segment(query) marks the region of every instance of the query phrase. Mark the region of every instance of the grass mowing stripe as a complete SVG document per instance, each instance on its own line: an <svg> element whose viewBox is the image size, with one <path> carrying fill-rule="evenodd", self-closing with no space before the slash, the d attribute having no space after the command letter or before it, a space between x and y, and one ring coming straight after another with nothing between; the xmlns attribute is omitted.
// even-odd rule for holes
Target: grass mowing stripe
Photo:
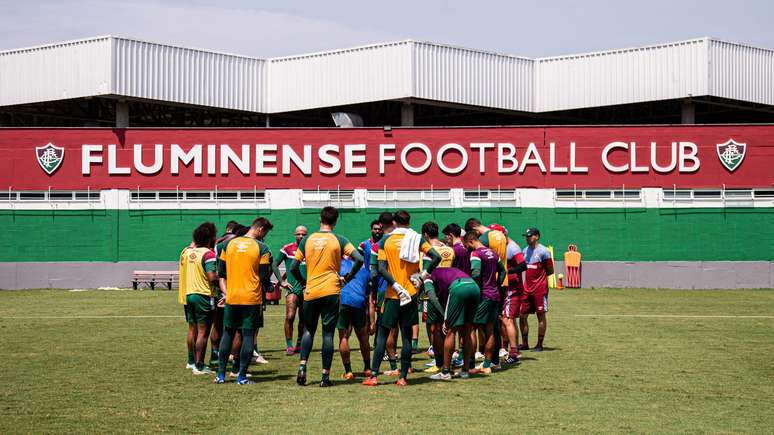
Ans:
<svg viewBox="0 0 774 435"><path fill-rule="evenodd" d="M644 318L683 318L687 319L706 318L725 318L734 319L738 318L743 319L774 319L774 316L762 315L680 315L658 314L575 314L575 317L611 317Z"/></svg>
<svg viewBox="0 0 774 435"><path fill-rule="evenodd" d="M176 315L102 315L100 316L6 316L5 319L24 320L49 319L61 319L66 320L70 319L74 320L85 319L132 319L155 318L169 318L182 319L184 316ZM264 317L285 317L284 315L274 314L264 314Z"/></svg>

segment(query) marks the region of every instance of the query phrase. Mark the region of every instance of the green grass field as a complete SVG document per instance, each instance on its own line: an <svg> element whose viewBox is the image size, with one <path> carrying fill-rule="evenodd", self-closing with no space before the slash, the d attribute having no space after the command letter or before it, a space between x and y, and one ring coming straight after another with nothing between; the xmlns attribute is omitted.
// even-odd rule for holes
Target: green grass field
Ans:
<svg viewBox="0 0 774 435"><path fill-rule="evenodd" d="M545 353L525 352L525 363L489 376L436 384L422 374L411 375L409 388L399 389L382 376L383 385L374 389L340 381L332 389L295 385L296 357L285 357L282 327L283 306L270 306L258 341L270 364L250 367L257 385L214 385L211 378L195 377L185 368L185 324L174 291L0 291L0 335L4 356L0 361L0 433L85 432L327 432L348 433L405 432L671 432L771 433L774 427L774 290L699 291L607 289L553 291ZM318 379L321 356L315 351L310 364L310 382ZM334 380L343 372L338 353L334 360ZM353 353L353 368L361 367L359 353ZM427 360L419 354L413 365L418 368ZM421 345L428 346L423 329Z"/></svg>

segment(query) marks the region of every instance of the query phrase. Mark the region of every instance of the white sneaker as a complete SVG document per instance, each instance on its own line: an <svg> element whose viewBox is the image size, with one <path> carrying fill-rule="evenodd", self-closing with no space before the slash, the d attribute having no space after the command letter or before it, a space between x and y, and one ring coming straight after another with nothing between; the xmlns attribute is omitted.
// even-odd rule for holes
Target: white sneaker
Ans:
<svg viewBox="0 0 774 435"><path fill-rule="evenodd" d="M430 346L427 351L427 354L429 358L434 358L435 356L433 348L433 346Z"/></svg>
<svg viewBox="0 0 774 435"><path fill-rule="evenodd" d="M228 375L229 378L238 378L238 373L229 372ZM251 378L252 376L252 374L248 373L246 375L247 378Z"/></svg>
<svg viewBox="0 0 774 435"><path fill-rule="evenodd" d="M459 359L460 355L460 352L458 351L454 351L453 356L452 354L452 359Z"/></svg>
<svg viewBox="0 0 774 435"><path fill-rule="evenodd" d="M195 364L191 364L190 363L186 364L186 369L190 369L191 370L195 369Z"/></svg>
<svg viewBox="0 0 774 435"><path fill-rule="evenodd" d="M502 348L499 351L499 357L501 358L505 358L508 356L508 352L506 349Z"/></svg>
<svg viewBox="0 0 774 435"><path fill-rule="evenodd" d="M194 367L192 371L193 375L211 375L214 373L209 367L205 366L202 370L199 370Z"/></svg>
<svg viewBox="0 0 774 435"><path fill-rule="evenodd" d="M475 360L479 361L485 359L485 355L482 353L477 351L475 354Z"/></svg>
<svg viewBox="0 0 774 435"><path fill-rule="evenodd" d="M447 373L439 372L429 377L431 380L435 380L448 381L452 379L451 373Z"/></svg>
<svg viewBox="0 0 774 435"><path fill-rule="evenodd" d="M468 379L470 376L468 371L460 371L459 373L459 377L462 379Z"/></svg>
<svg viewBox="0 0 774 435"><path fill-rule="evenodd" d="M479 370L479 371L483 369L483 362L475 366L475 370Z"/></svg>
<svg viewBox="0 0 774 435"><path fill-rule="evenodd" d="M259 355L254 355L253 361L256 363L263 364L267 364L269 363L262 355L258 354Z"/></svg>

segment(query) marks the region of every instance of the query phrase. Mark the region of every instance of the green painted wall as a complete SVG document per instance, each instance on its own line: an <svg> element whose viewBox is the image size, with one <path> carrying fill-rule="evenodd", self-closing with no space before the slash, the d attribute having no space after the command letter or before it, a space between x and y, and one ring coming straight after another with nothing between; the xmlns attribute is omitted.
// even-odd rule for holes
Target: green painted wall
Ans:
<svg viewBox="0 0 774 435"><path fill-rule="evenodd" d="M435 220L441 227L450 222L463 223L469 216L479 217L486 223L497 222L508 227L517 243L523 241L519 234L528 226L536 226L542 230L544 245L553 244L561 253L570 242L577 244L585 260L650 261L699 260L774 261L774 208L683 209L550 209L546 208L512 209L417 209L412 211L412 224L417 230L425 220ZM317 227L319 209L258 211L248 210L145 210L22 211L6 210L0 211L2 226L0 262L34 261L175 261L180 249L189 243L193 227L204 221L214 221L221 232L227 221L233 219L248 225L257 214L264 214L276 225L268 240L273 250L292 240L292 231L296 225L305 224L312 230ZM343 210L337 230L355 243L369 236L368 224L380 210Z"/></svg>

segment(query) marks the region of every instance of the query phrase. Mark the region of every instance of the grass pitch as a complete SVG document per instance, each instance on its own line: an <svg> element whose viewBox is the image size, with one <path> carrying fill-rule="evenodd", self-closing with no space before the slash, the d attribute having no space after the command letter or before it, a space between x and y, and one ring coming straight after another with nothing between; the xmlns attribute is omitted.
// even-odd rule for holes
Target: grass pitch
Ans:
<svg viewBox="0 0 774 435"><path fill-rule="evenodd" d="M600 289L552 291L545 353L525 352L524 364L489 376L439 383L420 373L409 376L410 387L401 390L392 384L393 378L379 377L384 384L374 389L338 380L334 388L297 387L294 380L298 357L284 357L283 306L270 306L258 343L271 364L250 367L257 385L212 385L212 378L196 377L186 370L185 325L174 291L0 291L0 344L5 357L0 360L0 433L83 432L335 432L339 433L416 432L685 432L770 433L774 427L774 290L701 291ZM309 365L310 384L318 379L321 357L316 350ZM343 365L335 354L333 380L339 379ZM361 367L360 354L353 351L353 368ZM413 365L419 369L427 358L418 354ZM537 326L532 318L532 341L533 345ZM423 328L420 345L428 346Z"/></svg>

